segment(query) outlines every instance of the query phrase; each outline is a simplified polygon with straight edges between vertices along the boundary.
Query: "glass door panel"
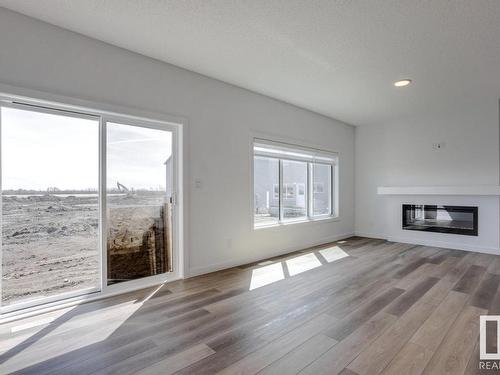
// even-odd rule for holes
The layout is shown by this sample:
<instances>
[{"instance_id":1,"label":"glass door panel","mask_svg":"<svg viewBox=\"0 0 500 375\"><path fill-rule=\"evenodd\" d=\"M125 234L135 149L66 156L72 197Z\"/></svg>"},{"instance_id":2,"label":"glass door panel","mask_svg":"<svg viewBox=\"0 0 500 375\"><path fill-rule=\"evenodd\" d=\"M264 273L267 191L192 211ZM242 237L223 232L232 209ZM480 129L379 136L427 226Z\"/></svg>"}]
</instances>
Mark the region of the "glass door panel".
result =
<instances>
[{"instance_id":1,"label":"glass door panel","mask_svg":"<svg viewBox=\"0 0 500 375\"><path fill-rule=\"evenodd\" d=\"M108 285L130 280L156 275L172 271L172 238L171 201L173 181L172 132L158 129L106 122L106 156L107 160L106 175L106 201L107 261Z\"/></svg>"},{"instance_id":2,"label":"glass door panel","mask_svg":"<svg viewBox=\"0 0 500 375\"><path fill-rule=\"evenodd\" d=\"M67 114L63 112L28 110L10 107L1 107L1 124L2 240L2 263L1 304L5 306L21 303L32 303L36 300L47 297L54 299L100 290L98 183L99 169L99 122L97 118Z\"/></svg>"}]
</instances>

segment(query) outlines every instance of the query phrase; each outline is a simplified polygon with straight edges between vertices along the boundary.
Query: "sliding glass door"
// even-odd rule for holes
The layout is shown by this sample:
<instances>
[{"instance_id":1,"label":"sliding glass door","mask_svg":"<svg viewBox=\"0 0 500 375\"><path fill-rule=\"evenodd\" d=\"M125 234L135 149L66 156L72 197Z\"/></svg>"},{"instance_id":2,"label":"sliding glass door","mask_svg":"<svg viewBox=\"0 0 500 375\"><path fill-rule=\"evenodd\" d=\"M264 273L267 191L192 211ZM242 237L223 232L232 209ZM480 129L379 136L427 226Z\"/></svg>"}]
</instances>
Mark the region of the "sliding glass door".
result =
<instances>
[{"instance_id":1,"label":"sliding glass door","mask_svg":"<svg viewBox=\"0 0 500 375\"><path fill-rule=\"evenodd\" d=\"M99 152L99 119L91 116L74 116L53 111L40 111L1 107L2 193L2 306L32 302L45 297L66 296L78 293L98 290L100 285L98 226L99 220L98 204Z\"/></svg>"},{"instance_id":2,"label":"sliding glass door","mask_svg":"<svg viewBox=\"0 0 500 375\"><path fill-rule=\"evenodd\" d=\"M177 274L176 235L176 153L177 129L174 124L95 112L9 101L0 96L0 148L1 228L0 257L0 313L8 312L93 293L103 294L160 283ZM120 282L134 280L131 284Z\"/></svg>"},{"instance_id":3,"label":"sliding glass door","mask_svg":"<svg viewBox=\"0 0 500 375\"><path fill-rule=\"evenodd\" d=\"M173 188L172 170L173 166L172 143L172 132L164 130L110 122L106 124L107 187L106 192L107 262L108 285L120 282L161 274L172 270L172 239L171 200Z\"/></svg>"}]
</instances>

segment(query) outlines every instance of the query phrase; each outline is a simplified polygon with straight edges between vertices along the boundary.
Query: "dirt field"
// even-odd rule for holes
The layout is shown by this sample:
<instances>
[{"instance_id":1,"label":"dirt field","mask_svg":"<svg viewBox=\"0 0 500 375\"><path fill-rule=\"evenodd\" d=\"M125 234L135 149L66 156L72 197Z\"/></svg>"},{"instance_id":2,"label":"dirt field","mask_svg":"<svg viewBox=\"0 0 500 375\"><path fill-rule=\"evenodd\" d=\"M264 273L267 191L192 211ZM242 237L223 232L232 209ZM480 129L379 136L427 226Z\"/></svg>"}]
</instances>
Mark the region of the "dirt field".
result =
<instances>
[{"instance_id":1,"label":"dirt field","mask_svg":"<svg viewBox=\"0 0 500 375\"><path fill-rule=\"evenodd\" d=\"M97 196L69 196L65 197L47 195L43 196L3 196L2 216L3 224L2 242L3 248L2 303L6 304L31 298L47 296L79 289L97 287L99 283L98 271L98 200Z\"/></svg>"},{"instance_id":2,"label":"dirt field","mask_svg":"<svg viewBox=\"0 0 500 375\"><path fill-rule=\"evenodd\" d=\"M2 279L2 304L7 305L16 302L99 286L98 217L98 195L82 195L61 195L3 196L2 219L2 251L3 274ZM156 204L162 200L155 197L139 197L115 196L108 201L108 208L115 206L138 206ZM115 226L120 227L120 220L110 220ZM110 228L112 233L117 232L116 228Z\"/></svg>"}]
</instances>

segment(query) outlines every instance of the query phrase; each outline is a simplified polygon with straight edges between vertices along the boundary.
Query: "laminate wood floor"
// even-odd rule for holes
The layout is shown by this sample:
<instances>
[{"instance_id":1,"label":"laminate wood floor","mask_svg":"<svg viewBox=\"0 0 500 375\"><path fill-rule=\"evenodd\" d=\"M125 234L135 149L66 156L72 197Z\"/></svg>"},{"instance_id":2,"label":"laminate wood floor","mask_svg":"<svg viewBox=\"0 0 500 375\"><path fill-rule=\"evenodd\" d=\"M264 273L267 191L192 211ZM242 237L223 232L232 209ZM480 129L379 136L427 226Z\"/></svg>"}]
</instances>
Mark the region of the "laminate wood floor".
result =
<instances>
[{"instance_id":1,"label":"laminate wood floor","mask_svg":"<svg viewBox=\"0 0 500 375\"><path fill-rule=\"evenodd\" d=\"M397 243L354 236L348 239L248 265L229 269L145 290L4 324L0 328L0 373L45 374L276 374L336 374L367 375L390 374L479 374L479 314L500 314L500 256Z\"/></svg>"}]
</instances>

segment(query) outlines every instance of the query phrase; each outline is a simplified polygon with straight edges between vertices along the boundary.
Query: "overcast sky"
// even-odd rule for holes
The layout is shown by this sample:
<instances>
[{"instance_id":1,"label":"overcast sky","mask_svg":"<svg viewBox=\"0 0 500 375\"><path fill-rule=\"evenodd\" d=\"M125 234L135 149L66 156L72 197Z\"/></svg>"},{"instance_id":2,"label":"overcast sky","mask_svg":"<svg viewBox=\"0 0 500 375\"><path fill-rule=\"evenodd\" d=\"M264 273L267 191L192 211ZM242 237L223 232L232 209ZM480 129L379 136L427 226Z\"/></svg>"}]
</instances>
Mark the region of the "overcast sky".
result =
<instances>
[{"instance_id":1,"label":"overcast sky","mask_svg":"<svg viewBox=\"0 0 500 375\"><path fill-rule=\"evenodd\" d=\"M2 177L2 189L31 189L44 191L51 187L56 187L62 190L69 189L98 189L98 121L21 110L3 107L1 115ZM134 189L156 189L165 187L165 168L164 163L171 154L172 137L170 132L108 123L107 147L108 161L108 174L107 183L109 188L115 188L117 182Z\"/></svg>"}]
</instances>

